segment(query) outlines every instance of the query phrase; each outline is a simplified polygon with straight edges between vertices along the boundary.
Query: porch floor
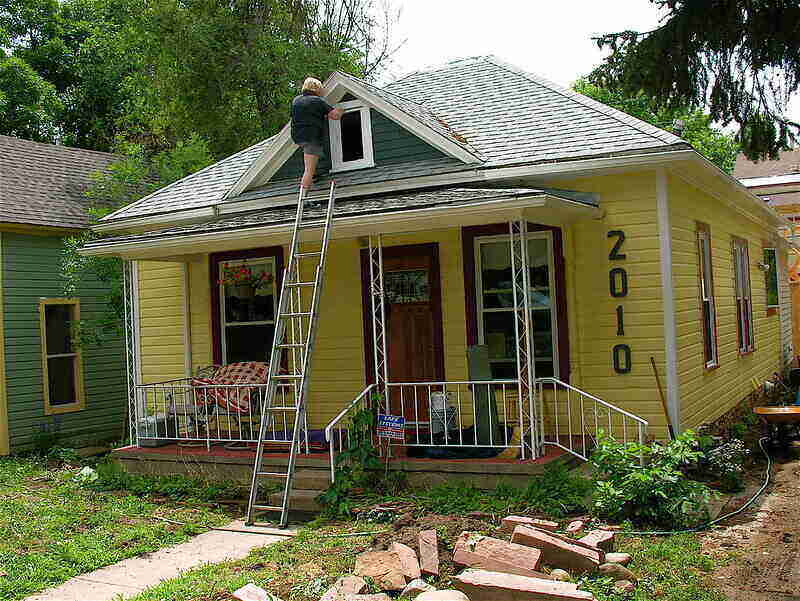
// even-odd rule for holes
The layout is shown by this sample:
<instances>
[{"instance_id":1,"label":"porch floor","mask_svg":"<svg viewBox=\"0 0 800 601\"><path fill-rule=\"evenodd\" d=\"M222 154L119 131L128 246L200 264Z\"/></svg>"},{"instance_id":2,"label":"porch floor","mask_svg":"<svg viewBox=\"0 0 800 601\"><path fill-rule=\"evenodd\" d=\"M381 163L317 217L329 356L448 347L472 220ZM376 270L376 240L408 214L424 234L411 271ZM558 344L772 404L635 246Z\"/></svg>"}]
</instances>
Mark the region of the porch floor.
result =
<instances>
[{"instance_id":1,"label":"porch floor","mask_svg":"<svg viewBox=\"0 0 800 601\"><path fill-rule=\"evenodd\" d=\"M530 476L540 473L549 465L555 462L570 463L576 459L559 448L547 445L543 456L533 460L493 458L459 459L437 459L398 457L390 459L389 465L394 469L406 472L411 486L428 486L445 482L462 481L470 482L481 489L493 489L501 482L523 486ZM114 449L111 457L129 472L135 473L165 475L177 474L208 479L249 483L255 452L251 450L233 450L213 445L210 450L204 447L190 447L171 444L160 447L149 448L130 446ZM326 452L297 455L296 489L322 491L330 485L330 458ZM288 461L288 452L264 453L264 466L284 467Z\"/></svg>"}]
</instances>

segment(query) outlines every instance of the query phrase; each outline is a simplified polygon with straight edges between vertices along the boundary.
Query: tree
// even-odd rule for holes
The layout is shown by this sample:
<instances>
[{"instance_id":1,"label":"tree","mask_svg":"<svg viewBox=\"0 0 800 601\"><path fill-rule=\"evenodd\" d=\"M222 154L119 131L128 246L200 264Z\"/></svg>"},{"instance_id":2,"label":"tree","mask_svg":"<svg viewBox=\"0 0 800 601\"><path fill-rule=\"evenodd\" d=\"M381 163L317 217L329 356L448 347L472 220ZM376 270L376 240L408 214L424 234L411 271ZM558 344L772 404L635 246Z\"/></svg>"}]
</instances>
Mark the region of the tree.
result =
<instances>
[{"instance_id":1,"label":"tree","mask_svg":"<svg viewBox=\"0 0 800 601\"><path fill-rule=\"evenodd\" d=\"M371 0L232 0L226 3L215 0L153 0L139 16L137 37L144 40L143 68L137 72L133 81L139 100L129 113L127 130L147 129L169 138L180 139L195 132L209 141L213 154L219 159L273 134L288 120L290 103L303 79L312 74L322 78L337 69L361 76L372 76L383 67L391 54L390 33L393 16L389 9L382 10Z\"/></svg>"},{"instance_id":2,"label":"tree","mask_svg":"<svg viewBox=\"0 0 800 601\"><path fill-rule=\"evenodd\" d=\"M604 63L591 74L590 81L604 88L632 96L642 92L663 107L676 110L682 107L706 107L712 120L726 126L732 122L738 125L737 139L746 155L753 160L778 157L778 153L796 140L800 126L785 115L787 104L800 85L800 5L794 0L649 0L665 13L659 27L649 32L624 31L606 34L596 39L598 46L612 51Z\"/></svg>"},{"instance_id":3,"label":"tree","mask_svg":"<svg viewBox=\"0 0 800 601\"><path fill-rule=\"evenodd\" d=\"M641 92L628 96L621 92L605 89L582 79L573 86L576 91L646 122L681 136L697 150L724 171L731 174L740 147L734 136L725 133L712 125L712 118L701 110L683 107L671 108L664 108Z\"/></svg>"},{"instance_id":4,"label":"tree","mask_svg":"<svg viewBox=\"0 0 800 601\"><path fill-rule=\"evenodd\" d=\"M151 154L141 145L131 144L124 145L125 156L108 167L107 171L95 174L93 184L86 193L92 202L89 212L95 219L99 219L116 209L131 203L158 189L199 170L213 162L207 143L196 135L186 141L178 143L175 148ZM99 343L109 336L120 336L123 317L123 288L121 259L113 257L96 257L80 255L79 251L85 244L103 236L91 231L86 232L66 239L61 264L61 272L64 282L64 295L69 298L77 296L82 282L88 279L96 279L106 284L104 311L93 320L81 320L77 338L80 343Z\"/></svg>"},{"instance_id":5,"label":"tree","mask_svg":"<svg viewBox=\"0 0 800 601\"><path fill-rule=\"evenodd\" d=\"M0 58L0 134L14 136L41 142L51 142L55 140L57 132L56 123L63 107L53 86L23 61L15 57Z\"/></svg>"}]
</instances>

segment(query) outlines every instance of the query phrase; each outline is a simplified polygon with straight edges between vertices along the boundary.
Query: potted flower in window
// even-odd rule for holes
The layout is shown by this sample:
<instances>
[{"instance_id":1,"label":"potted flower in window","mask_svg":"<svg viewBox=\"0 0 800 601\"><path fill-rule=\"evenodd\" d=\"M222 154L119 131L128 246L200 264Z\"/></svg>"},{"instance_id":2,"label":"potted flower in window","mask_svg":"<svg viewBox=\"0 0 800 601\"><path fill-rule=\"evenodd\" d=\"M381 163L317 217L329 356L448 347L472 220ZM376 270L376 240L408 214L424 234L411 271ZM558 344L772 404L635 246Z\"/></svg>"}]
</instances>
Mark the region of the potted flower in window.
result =
<instances>
[{"instance_id":1,"label":"potted flower in window","mask_svg":"<svg viewBox=\"0 0 800 601\"><path fill-rule=\"evenodd\" d=\"M251 298L255 296L257 290L273 283L274 275L265 272L255 273L247 264L239 265L230 265L226 262L223 266L221 276L217 284L231 287L231 292L236 296L242 298Z\"/></svg>"}]
</instances>

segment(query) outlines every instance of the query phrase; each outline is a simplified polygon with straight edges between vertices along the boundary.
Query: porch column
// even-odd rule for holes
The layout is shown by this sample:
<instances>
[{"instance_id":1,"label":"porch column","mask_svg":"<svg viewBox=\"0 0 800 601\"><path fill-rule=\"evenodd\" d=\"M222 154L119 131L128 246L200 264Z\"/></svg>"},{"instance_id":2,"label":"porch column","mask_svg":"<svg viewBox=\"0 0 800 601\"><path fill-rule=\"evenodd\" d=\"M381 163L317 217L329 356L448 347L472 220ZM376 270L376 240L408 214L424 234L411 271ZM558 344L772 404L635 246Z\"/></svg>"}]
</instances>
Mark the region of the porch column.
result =
<instances>
[{"instance_id":1,"label":"porch column","mask_svg":"<svg viewBox=\"0 0 800 601\"><path fill-rule=\"evenodd\" d=\"M386 342L386 333L384 295L383 262L382 251L382 235L369 236L370 293L371 299L373 346L375 377L375 381L378 390L383 396L383 405L382 409L384 413L389 413L388 366L388 360Z\"/></svg>"},{"instance_id":2,"label":"porch column","mask_svg":"<svg viewBox=\"0 0 800 601\"><path fill-rule=\"evenodd\" d=\"M137 418L144 415L142 404L136 387L140 382L141 367L140 360L139 298L138 293L138 265L135 261L123 260L123 315L125 339L129 423L131 443L138 447L139 443Z\"/></svg>"},{"instance_id":3,"label":"porch column","mask_svg":"<svg viewBox=\"0 0 800 601\"><path fill-rule=\"evenodd\" d=\"M520 420L521 448L521 458L526 459L526 446L531 458L539 457L541 444L540 435L542 426L535 398L535 366L531 324L531 307L529 273L527 220L509 221L510 244L513 286L512 287L515 319L514 323L516 339L516 355L518 379L518 408Z\"/></svg>"}]
</instances>

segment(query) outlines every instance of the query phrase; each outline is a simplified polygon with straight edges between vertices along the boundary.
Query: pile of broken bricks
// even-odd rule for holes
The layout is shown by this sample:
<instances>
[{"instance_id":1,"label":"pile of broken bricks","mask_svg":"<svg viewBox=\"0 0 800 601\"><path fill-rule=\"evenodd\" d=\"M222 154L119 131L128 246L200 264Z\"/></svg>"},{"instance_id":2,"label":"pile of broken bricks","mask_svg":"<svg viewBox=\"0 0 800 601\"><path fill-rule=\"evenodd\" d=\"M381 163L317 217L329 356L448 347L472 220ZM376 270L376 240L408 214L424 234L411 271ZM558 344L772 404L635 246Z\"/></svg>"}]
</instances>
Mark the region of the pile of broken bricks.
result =
<instances>
[{"instance_id":1,"label":"pile of broken bricks","mask_svg":"<svg viewBox=\"0 0 800 601\"><path fill-rule=\"evenodd\" d=\"M615 536L614 528L591 530L579 539L586 525L581 521L572 522L559 534L559 523L519 516L510 516L502 520L501 531L511 534L511 541L463 531L454 545L453 564L465 570L453 578L454 590L438 590L424 580L425 576L435 578L439 576L439 549L437 532L433 530L420 531L418 539L418 552L406 545L395 541L385 551L366 551L357 557L353 575L340 577L319 601L389 601L396 596L415 601L590 601L595 598L591 593L579 590L578 585L571 582L572 577L598 571L614 579L616 592L625 594L634 592L636 576L624 566L631 560L628 554L611 552ZM370 583L384 592L376 594L366 594Z\"/></svg>"}]
</instances>

